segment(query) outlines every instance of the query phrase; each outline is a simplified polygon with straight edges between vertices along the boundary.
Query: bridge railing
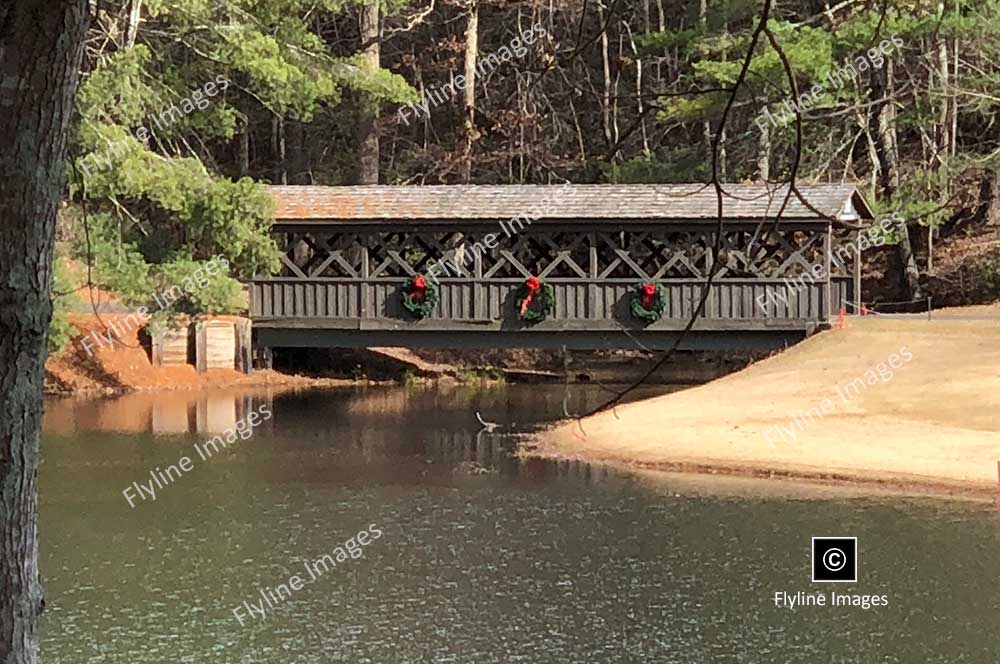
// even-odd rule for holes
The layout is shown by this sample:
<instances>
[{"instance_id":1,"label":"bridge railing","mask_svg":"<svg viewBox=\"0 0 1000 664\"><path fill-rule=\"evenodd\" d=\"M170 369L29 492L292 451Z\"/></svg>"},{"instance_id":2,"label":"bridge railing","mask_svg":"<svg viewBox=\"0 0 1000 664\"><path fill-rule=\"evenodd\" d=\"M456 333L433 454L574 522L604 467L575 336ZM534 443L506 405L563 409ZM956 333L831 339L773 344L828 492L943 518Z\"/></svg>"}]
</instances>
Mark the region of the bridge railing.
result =
<instances>
[{"instance_id":1,"label":"bridge railing","mask_svg":"<svg viewBox=\"0 0 1000 664\"><path fill-rule=\"evenodd\" d=\"M250 312L257 325L291 320L306 321L413 321L402 305L403 278L270 278L250 282ZM704 325L745 326L797 325L828 321L853 294L850 278L831 278L829 291L825 281L792 284L786 279L735 278L715 280L703 313ZM433 312L421 322L421 326L446 326L450 323L475 324L497 327L519 323L516 308L517 291L524 283L522 279L441 278L438 284L440 299ZM555 309L545 322L577 322L601 328L601 323L636 323L629 314L629 299L637 281L626 279L550 279L544 280L555 289ZM691 317L701 297L704 279L660 279L667 294L667 306L662 319L648 327L675 327Z\"/></svg>"}]
</instances>

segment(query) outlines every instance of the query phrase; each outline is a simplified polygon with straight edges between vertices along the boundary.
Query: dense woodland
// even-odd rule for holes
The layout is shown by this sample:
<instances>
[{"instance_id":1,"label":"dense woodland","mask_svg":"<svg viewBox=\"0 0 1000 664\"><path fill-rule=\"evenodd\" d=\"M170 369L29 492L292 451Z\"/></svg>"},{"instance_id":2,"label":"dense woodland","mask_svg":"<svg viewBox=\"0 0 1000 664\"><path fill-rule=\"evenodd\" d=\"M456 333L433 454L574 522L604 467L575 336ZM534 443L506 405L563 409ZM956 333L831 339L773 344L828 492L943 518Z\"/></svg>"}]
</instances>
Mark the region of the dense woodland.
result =
<instances>
[{"instance_id":1,"label":"dense woodland","mask_svg":"<svg viewBox=\"0 0 1000 664\"><path fill-rule=\"evenodd\" d=\"M718 139L717 165L723 181L858 181L880 212L898 212L908 221L889 238L892 247L867 266L877 298L907 300L933 295L943 303L989 300L1000 291L993 204L1000 139L993 112L1000 103L1000 1L769 3L758 0L688 3L654 0L511 2L412 0L359 5L332 0L101 0L94 2L71 145L71 186L61 232L65 256L94 263L98 282L138 302L160 285L176 282L218 251L230 258L236 277L276 267L276 252L267 237L268 199L257 183L322 184L554 183L569 182L708 182L712 170L713 140ZM222 280L189 305L198 310L226 310L233 287ZM792 110L793 86L800 100L801 136ZM756 34L756 45L744 77L739 77ZM732 96L732 108L722 125L723 110ZM757 34L765 10L767 31Z\"/></svg>"}]
</instances>

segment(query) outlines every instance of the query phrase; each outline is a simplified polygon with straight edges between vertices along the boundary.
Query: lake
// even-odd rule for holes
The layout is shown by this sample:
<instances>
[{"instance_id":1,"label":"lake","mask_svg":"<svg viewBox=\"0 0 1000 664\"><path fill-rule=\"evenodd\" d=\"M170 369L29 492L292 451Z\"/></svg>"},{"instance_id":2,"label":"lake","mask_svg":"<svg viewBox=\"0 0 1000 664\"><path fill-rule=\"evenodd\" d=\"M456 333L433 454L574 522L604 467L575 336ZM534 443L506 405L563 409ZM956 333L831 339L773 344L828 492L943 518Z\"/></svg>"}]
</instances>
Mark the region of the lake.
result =
<instances>
[{"instance_id":1,"label":"lake","mask_svg":"<svg viewBox=\"0 0 1000 664\"><path fill-rule=\"evenodd\" d=\"M1000 517L992 504L805 488L778 482L616 472L582 463L519 459L511 455L520 438L509 433L594 406L609 396L599 386L493 386L489 387L374 387L288 393L134 394L116 398L48 401L40 478L41 563L47 602L40 655L44 664L217 662L224 663L571 663L612 662L715 663L994 663L1000 661ZM811 583L811 536L858 537L858 584ZM777 607L773 595L780 593L886 595L889 606ZM206 441L263 411L250 434L203 457ZM475 413L498 428L484 433Z\"/></svg>"}]
</instances>

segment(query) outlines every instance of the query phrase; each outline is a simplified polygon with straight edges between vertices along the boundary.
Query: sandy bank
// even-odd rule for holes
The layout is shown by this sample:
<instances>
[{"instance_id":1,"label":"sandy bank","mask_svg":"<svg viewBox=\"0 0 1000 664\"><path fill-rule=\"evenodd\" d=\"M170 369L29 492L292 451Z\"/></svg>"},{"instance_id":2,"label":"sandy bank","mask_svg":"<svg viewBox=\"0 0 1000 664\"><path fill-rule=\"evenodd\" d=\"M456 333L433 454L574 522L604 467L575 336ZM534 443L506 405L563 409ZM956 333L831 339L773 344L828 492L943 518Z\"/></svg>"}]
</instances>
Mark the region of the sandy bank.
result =
<instances>
[{"instance_id":1,"label":"sandy bank","mask_svg":"<svg viewBox=\"0 0 1000 664\"><path fill-rule=\"evenodd\" d=\"M931 487L948 490L986 492L997 489L1000 454L1000 307L977 308L977 320L956 320L962 310L944 312L933 320L869 318L850 320L846 329L826 331L740 372L699 387L634 403L573 423L564 424L539 436L537 453L551 457L568 457L639 467Z\"/></svg>"}]
</instances>

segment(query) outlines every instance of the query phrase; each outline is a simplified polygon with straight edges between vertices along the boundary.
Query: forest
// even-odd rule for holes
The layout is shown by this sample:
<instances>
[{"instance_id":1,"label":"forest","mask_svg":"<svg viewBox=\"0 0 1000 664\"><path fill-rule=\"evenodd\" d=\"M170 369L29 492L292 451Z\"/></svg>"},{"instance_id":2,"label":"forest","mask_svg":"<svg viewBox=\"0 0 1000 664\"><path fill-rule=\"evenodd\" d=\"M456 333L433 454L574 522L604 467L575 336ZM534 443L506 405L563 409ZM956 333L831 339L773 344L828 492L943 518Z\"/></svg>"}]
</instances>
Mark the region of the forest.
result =
<instances>
[{"instance_id":1,"label":"forest","mask_svg":"<svg viewBox=\"0 0 1000 664\"><path fill-rule=\"evenodd\" d=\"M269 236L270 206L263 184L648 183L707 182L715 175L721 182L858 182L878 213L904 218L889 235L885 250L868 256L865 291L876 302L959 304L993 300L1000 291L1000 244L994 203L1000 132L994 120L1000 71L1000 3L995 1L775 3L758 0L688 3L665 0L576 0L565 2L262 0L102 0L94 4L71 135L68 202L60 216L56 294L76 293L82 276L64 265L91 265L86 281L120 293L125 302L142 303L150 292L178 283L219 252L229 259L232 269L173 308L224 313L239 310L237 278L276 269L278 252ZM63 337L57 315L53 336L56 346Z\"/></svg>"}]
</instances>

